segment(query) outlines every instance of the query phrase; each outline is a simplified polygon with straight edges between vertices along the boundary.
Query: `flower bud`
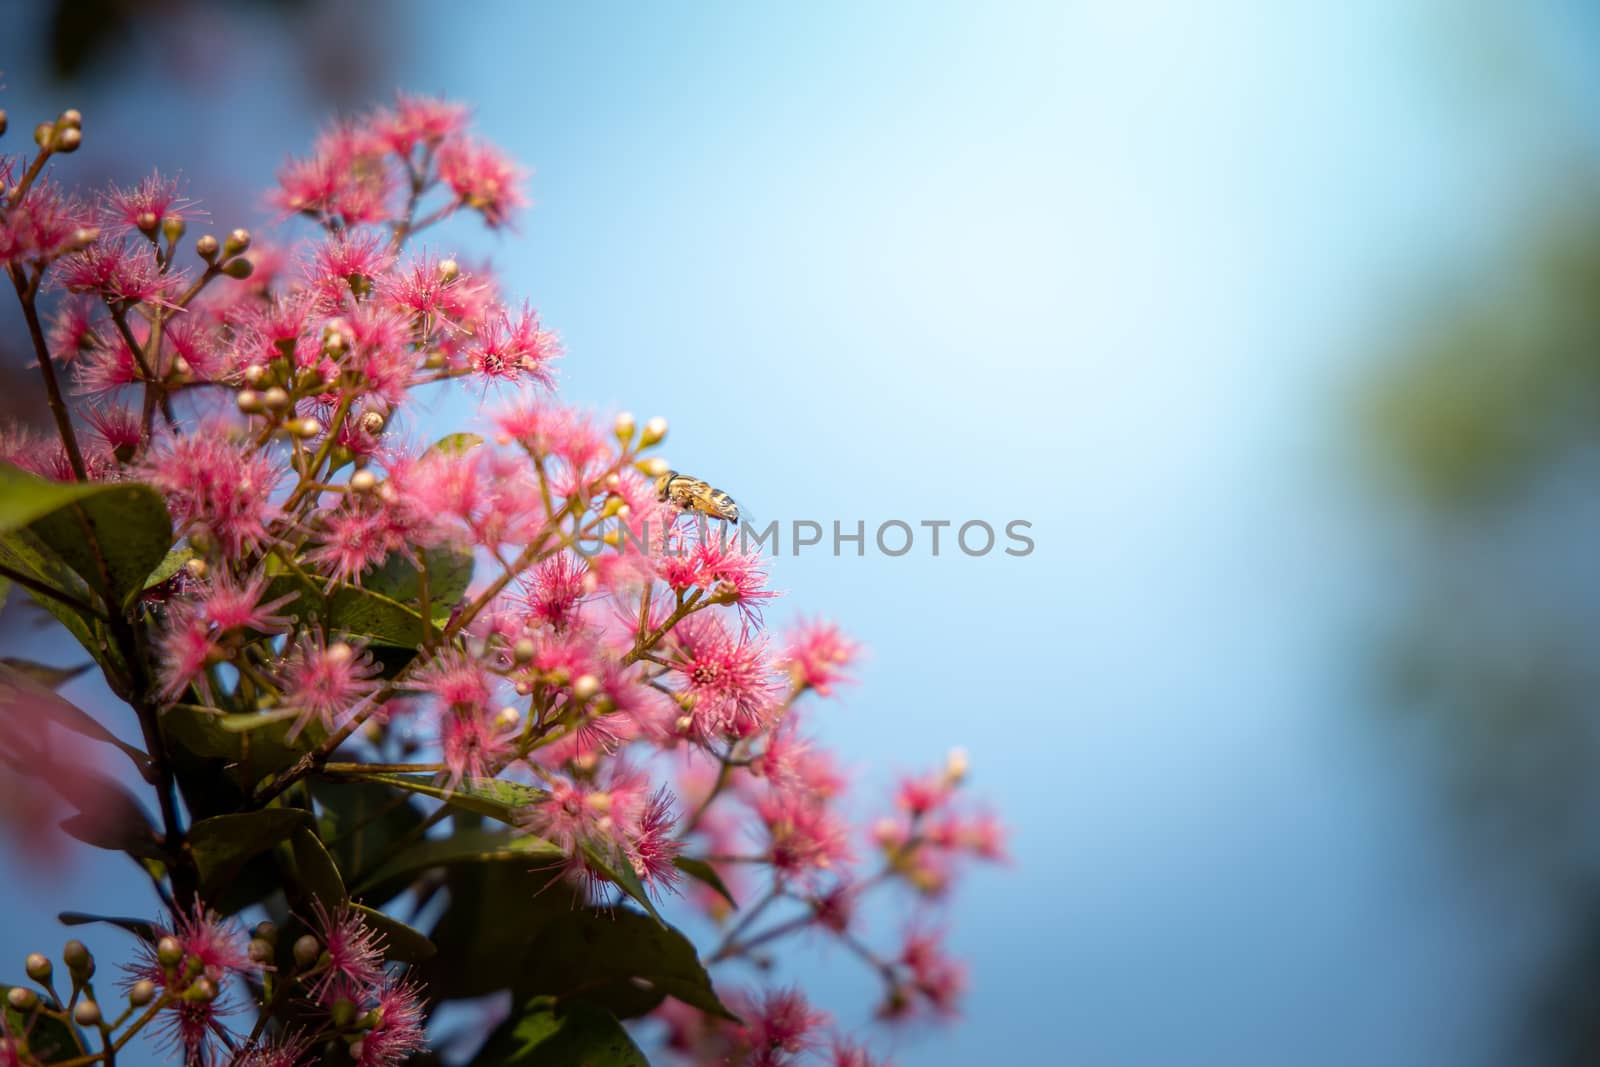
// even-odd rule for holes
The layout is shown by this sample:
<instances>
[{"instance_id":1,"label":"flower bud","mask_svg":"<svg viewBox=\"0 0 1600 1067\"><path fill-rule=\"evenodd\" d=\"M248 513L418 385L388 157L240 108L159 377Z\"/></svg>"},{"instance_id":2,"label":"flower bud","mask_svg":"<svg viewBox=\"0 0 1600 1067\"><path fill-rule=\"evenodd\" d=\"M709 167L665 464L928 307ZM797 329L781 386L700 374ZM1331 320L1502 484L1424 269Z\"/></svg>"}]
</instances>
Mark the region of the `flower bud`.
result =
<instances>
[{"instance_id":1,"label":"flower bud","mask_svg":"<svg viewBox=\"0 0 1600 1067\"><path fill-rule=\"evenodd\" d=\"M78 109L67 109L57 118L56 125L60 128L82 129L82 115Z\"/></svg>"},{"instance_id":2,"label":"flower bud","mask_svg":"<svg viewBox=\"0 0 1600 1067\"><path fill-rule=\"evenodd\" d=\"M28 977L37 982L48 982L51 977L53 969L51 961L41 953L31 953L25 959L25 971Z\"/></svg>"},{"instance_id":3,"label":"flower bud","mask_svg":"<svg viewBox=\"0 0 1600 1067\"><path fill-rule=\"evenodd\" d=\"M140 980L131 987L128 994L128 1000L131 1006L137 1008L146 1006L154 999L156 991L154 983L149 980Z\"/></svg>"},{"instance_id":4,"label":"flower bud","mask_svg":"<svg viewBox=\"0 0 1600 1067\"><path fill-rule=\"evenodd\" d=\"M216 257L220 248L218 240L214 235L207 234L200 237L196 242L195 249L198 255L208 263L212 262Z\"/></svg>"},{"instance_id":5,"label":"flower bud","mask_svg":"<svg viewBox=\"0 0 1600 1067\"><path fill-rule=\"evenodd\" d=\"M675 732L681 735L687 735L690 731L694 721L690 715L682 715L675 722Z\"/></svg>"},{"instance_id":6,"label":"flower bud","mask_svg":"<svg viewBox=\"0 0 1600 1067\"><path fill-rule=\"evenodd\" d=\"M222 272L234 279L241 280L249 278L253 272L253 265L250 260L242 258L235 258L227 262L222 268Z\"/></svg>"},{"instance_id":7,"label":"flower bud","mask_svg":"<svg viewBox=\"0 0 1600 1067\"><path fill-rule=\"evenodd\" d=\"M248 230L240 228L232 231L223 243L223 253L225 257L235 257L248 250L251 244L251 236Z\"/></svg>"},{"instance_id":8,"label":"flower bud","mask_svg":"<svg viewBox=\"0 0 1600 1067\"><path fill-rule=\"evenodd\" d=\"M55 130L54 126L51 123L45 122L37 125L34 131L34 139L36 144L41 148L51 143Z\"/></svg>"},{"instance_id":9,"label":"flower bud","mask_svg":"<svg viewBox=\"0 0 1600 1067\"><path fill-rule=\"evenodd\" d=\"M72 974L76 979L93 975L94 963L93 958L86 946L80 941L74 939L67 942L63 950L63 959Z\"/></svg>"},{"instance_id":10,"label":"flower bud","mask_svg":"<svg viewBox=\"0 0 1600 1067\"><path fill-rule=\"evenodd\" d=\"M537 653L537 647L534 641L528 638L521 638L514 643L513 650L514 660L519 664L531 661Z\"/></svg>"},{"instance_id":11,"label":"flower bud","mask_svg":"<svg viewBox=\"0 0 1600 1067\"><path fill-rule=\"evenodd\" d=\"M968 771L968 755L964 748L957 747L952 749L947 756L945 775L947 782L952 785L959 783L965 778Z\"/></svg>"},{"instance_id":12,"label":"flower bud","mask_svg":"<svg viewBox=\"0 0 1600 1067\"><path fill-rule=\"evenodd\" d=\"M363 412L358 421L358 426L362 431L370 436L376 436L384 430L387 420L383 413L375 410L370 410Z\"/></svg>"},{"instance_id":13,"label":"flower bud","mask_svg":"<svg viewBox=\"0 0 1600 1067\"><path fill-rule=\"evenodd\" d=\"M636 429L634 416L629 412L621 412L616 417L614 424L614 433L618 440L626 447L631 441Z\"/></svg>"},{"instance_id":14,"label":"flower bud","mask_svg":"<svg viewBox=\"0 0 1600 1067\"><path fill-rule=\"evenodd\" d=\"M343 1028L347 1027L355 1020L357 1008L355 1004L347 998L341 997L334 1002L330 1013L332 1021L336 1027Z\"/></svg>"},{"instance_id":15,"label":"flower bud","mask_svg":"<svg viewBox=\"0 0 1600 1067\"><path fill-rule=\"evenodd\" d=\"M430 351L424 359L424 368L430 370L442 370L446 365L446 357L444 353L439 351Z\"/></svg>"},{"instance_id":16,"label":"flower bud","mask_svg":"<svg viewBox=\"0 0 1600 1067\"><path fill-rule=\"evenodd\" d=\"M186 230L186 224L181 216L173 214L167 216L162 222L162 232L170 244L174 244L181 239Z\"/></svg>"},{"instance_id":17,"label":"flower bud","mask_svg":"<svg viewBox=\"0 0 1600 1067\"><path fill-rule=\"evenodd\" d=\"M296 964L303 968L308 967L315 963L321 952L321 944L314 935L306 934L297 939L293 947L293 954Z\"/></svg>"},{"instance_id":18,"label":"flower bud","mask_svg":"<svg viewBox=\"0 0 1600 1067\"><path fill-rule=\"evenodd\" d=\"M242 389L236 395L236 406L241 413L248 414L260 414L264 408L263 400L260 394L250 389Z\"/></svg>"},{"instance_id":19,"label":"flower bud","mask_svg":"<svg viewBox=\"0 0 1600 1067\"><path fill-rule=\"evenodd\" d=\"M644 426L639 444L640 448L648 448L664 439L668 429L666 420L660 416L649 419Z\"/></svg>"},{"instance_id":20,"label":"flower bud","mask_svg":"<svg viewBox=\"0 0 1600 1067\"><path fill-rule=\"evenodd\" d=\"M453 259L448 258L441 261L438 265L438 280L444 284L449 284L455 281L459 275L459 264Z\"/></svg>"},{"instance_id":21,"label":"flower bud","mask_svg":"<svg viewBox=\"0 0 1600 1067\"><path fill-rule=\"evenodd\" d=\"M74 1009L73 1018L80 1026L94 1026L100 1023L102 1016L97 1003L89 999L83 999L78 1002Z\"/></svg>"},{"instance_id":22,"label":"flower bud","mask_svg":"<svg viewBox=\"0 0 1600 1067\"><path fill-rule=\"evenodd\" d=\"M274 412L281 412L288 409L292 401L288 391L279 386L273 386L265 391L262 397L262 401L267 409Z\"/></svg>"},{"instance_id":23,"label":"flower bud","mask_svg":"<svg viewBox=\"0 0 1600 1067\"><path fill-rule=\"evenodd\" d=\"M640 462L636 465L641 472L651 477L658 477L669 472L670 467L666 459L656 456Z\"/></svg>"},{"instance_id":24,"label":"flower bud","mask_svg":"<svg viewBox=\"0 0 1600 1067\"><path fill-rule=\"evenodd\" d=\"M500 710L496 718L497 725L503 729L509 729L518 725L521 721L521 713L516 707L507 705Z\"/></svg>"},{"instance_id":25,"label":"flower bud","mask_svg":"<svg viewBox=\"0 0 1600 1067\"><path fill-rule=\"evenodd\" d=\"M312 417L306 417L298 420L294 420L288 428L291 433L298 437L309 438L318 435L322 430L322 425L318 420Z\"/></svg>"},{"instance_id":26,"label":"flower bud","mask_svg":"<svg viewBox=\"0 0 1600 1067\"><path fill-rule=\"evenodd\" d=\"M204 580L209 572L209 565L207 561L198 557L194 557L185 562L184 567L189 576L197 580Z\"/></svg>"},{"instance_id":27,"label":"flower bud","mask_svg":"<svg viewBox=\"0 0 1600 1067\"><path fill-rule=\"evenodd\" d=\"M248 946L248 956L254 962L260 964L270 964L274 956L274 948L272 944L260 938L252 938Z\"/></svg>"},{"instance_id":28,"label":"flower bud","mask_svg":"<svg viewBox=\"0 0 1600 1067\"><path fill-rule=\"evenodd\" d=\"M75 152L81 145L83 137L81 130L74 127L58 131L54 134L52 146L54 151L64 154Z\"/></svg>"},{"instance_id":29,"label":"flower bud","mask_svg":"<svg viewBox=\"0 0 1600 1067\"><path fill-rule=\"evenodd\" d=\"M20 986L10 988L7 994L7 1003L14 1009L20 1012L30 1012L39 1004L39 997L33 990Z\"/></svg>"},{"instance_id":30,"label":"flower bud","mask_svg":"<svg viewBox=\"0 0 1600 1067\"><path fill-rule=\"evenodd\" d=\"M359 470L349 478L349 485L352 490L359 493L367 493L376 488L378 481L376 474L369 470Z\"/></svg>"},{"instance_id":31,"label":"flower bud","mask_svg":"<svg viewBox=\"0 0 1600 1067\"><path fill-rule=\"evenodd\" d=\"M7 129L8 125L8 120L7 115L4 109L0 109L0 136L3 136Z\"/></svg>"},{"instance_id":32,"label":"flower bud","mask_svg":"<svg viewBox=\"0 0 1600 1067\"><path fill-rule=\"evenodd\" d=\"M214 1000L218 994L216 984L209 978L202 975L194 980L183 993L182 1000L202 1003Z\"/></svg>"},{"instance_id":33,"label":"flower bud","mask_svg":"<svg viewBox=\"0 0 1600 1067\"><path fill-rule=\"evenodd\" d=\"M183 960L184 954L183 947L177 939L170 936L164 936L157 942L156 953L158 961L164 967L173 967Z\"/></svg>"},{"instance_id":34,"label":"flower bud","mask_svg":"<svg viewBox=\"0 0 1600 1067\"><path fill-rule=\"evenodd\" d=\"M600 689L600 681L591 674L583 674L577 678L573 684L572 690L574 697L582 701L587 701L598 693Z\"/></svg>"},{"instance_id":35,"label":"flower bud","mask_svg":"<svg viewBox=\"0 0 1600 1067\"><path fill-rule=\"evenodd\" d=\"M258 387L266 382L269 376L269 372L267 368L259 364L251 364L246 366L242 375L247 385L254 387Z\"/></svg>"},{"instance_id":36,"label":"flower bud","mask_svg":"<svg viewBox=\"0 0 1600 1067\"><path fill-rule=\"evenodd\" d=\"M156 231L160 221L157 215L151 211L145 211L136 216L135 221L137 228L148 236Z\"/></svg>"},{"instance_id":37,"label":"flower bud","mask_svg":"<svg viewBox=\"0 0 1600 1067\"><path fill-rule=\"evenodd\" d=\"M99 229L92 227L83 227L74 230L71 240L71 246L73 250L80 250L88 246L99 238Z\"/></svg>"}]
</instances>

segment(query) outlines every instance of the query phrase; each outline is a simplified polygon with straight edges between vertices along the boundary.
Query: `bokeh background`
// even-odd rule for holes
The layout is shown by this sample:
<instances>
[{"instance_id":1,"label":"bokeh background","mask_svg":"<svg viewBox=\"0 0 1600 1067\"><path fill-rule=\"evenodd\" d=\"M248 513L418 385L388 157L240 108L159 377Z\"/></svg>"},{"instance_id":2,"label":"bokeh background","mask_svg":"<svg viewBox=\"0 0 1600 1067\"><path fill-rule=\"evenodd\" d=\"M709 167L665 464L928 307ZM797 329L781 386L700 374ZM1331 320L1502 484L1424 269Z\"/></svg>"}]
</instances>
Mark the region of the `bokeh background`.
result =
<instances>
[{"instance_id":1,"label":"bokeh background","mask_svg":"<svg viewBox=\"0 0 1600 1067\"><path fill-rule=\"evenodd\" d=\"M178 169L221 228L260 221L274 168L332 112L359 110L400 88L470 101L482 132L534 167L535 208L504 241L444 230L430 245L494 263L564 336L563 395L589 406L670 417L669 457L731 490L762 519L1032 521L1032 556L782 557L773 570L788 595L772 616L835 615L872 648L857 686L813 723L855 770L863 805L956 743L970 750L974 784L1010 821L1012 864L966 883L950 919L975 984L959 1027L886 1039L900 1064L1584 1064L1600 1053L1600 455L1600 9L1586 0L1355 0L1348 2L577 5L53 0L7 8L0 64L14 138L67 105L84 110L86 146L69 164L85 185ZM57 944L56 910L145 911L117 857L80 855L62 874L38 873L43 838L11 844L0 880L0 961ZM847 958L803 952L789 972L846 1022L865 1018L871 983ZM4 404L15 417L42 418L7 307ZM9 651L49 653L14 599L1 631ZM64 692L114 719L118 711L85 679ZM85 935L115 959L118 934Z\"/></svg>"}]
</instances>

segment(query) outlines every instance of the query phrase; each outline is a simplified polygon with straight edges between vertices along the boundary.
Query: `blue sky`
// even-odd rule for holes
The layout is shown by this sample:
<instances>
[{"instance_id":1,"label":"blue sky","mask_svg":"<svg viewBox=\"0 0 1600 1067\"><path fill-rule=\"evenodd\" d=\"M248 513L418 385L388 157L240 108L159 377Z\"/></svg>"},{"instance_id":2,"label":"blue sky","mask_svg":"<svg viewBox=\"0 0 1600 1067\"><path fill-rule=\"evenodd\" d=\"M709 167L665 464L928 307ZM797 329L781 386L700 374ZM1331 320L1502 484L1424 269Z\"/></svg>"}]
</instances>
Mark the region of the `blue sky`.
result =
<instances>
[{"instance_id":1,"label":"blue sky","mask_svg":"<svg viewBox=\"0 0 1600 1067\"><path fill-rule=\"evenodd\" d=\"M973 784L1014 826L1014 866L974 877L953 910L954 941L973 961L974 990L961 1028L895 1045L901 1064L967 1064L1000 1050L1023 1063L1489 1063L1514 990L1550 933L1513 892L1469 879L1432 794L1368 708L1363 629L1380 597L1381 557L1339 456L1343 397L1424 277L1483 253L1537 191L1578 121L1527 90L1528 62L1572 99L1593 100L1593 74L1563 32L1580 8L1476 4L1459 20L1442 4L1284 5L1235 1L1214 5L1106 4L682 6L396 5L396 85L472 102L482 132L534 167L535 208L510 240L440 234L440 250L491 255L512 293L528 295L567 342L561 392L580 404L670 418L666 454L768 520L1030 520L1038 547L1027 559L809 554L777 560L778 619L827 612L871 646L858 686L812 720L858 772L866 796L961 744L972 754ZM256 180L306 142L320 109L271 48L249 50L195 123L147 125L140 155L180 163L191 179ZM85 124L147 121L188 91L146 72ZM847 1020L867 987L841 959L803 960L795 973ZM59 902L36 899L0 920L0 951L20 959ZM13 70L4 97L14 122L59 104Z\"/></svg>"}]
</instances>

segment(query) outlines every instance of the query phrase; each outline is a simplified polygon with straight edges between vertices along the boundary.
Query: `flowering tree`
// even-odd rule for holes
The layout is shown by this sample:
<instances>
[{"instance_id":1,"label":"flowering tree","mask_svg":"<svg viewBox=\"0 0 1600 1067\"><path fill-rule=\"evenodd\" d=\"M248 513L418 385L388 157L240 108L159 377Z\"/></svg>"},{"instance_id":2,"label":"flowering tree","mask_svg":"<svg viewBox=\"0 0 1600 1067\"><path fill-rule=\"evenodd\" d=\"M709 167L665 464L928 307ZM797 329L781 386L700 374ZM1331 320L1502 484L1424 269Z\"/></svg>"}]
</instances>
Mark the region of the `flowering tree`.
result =
<instances>
[{"instance_id":1,"label":"flowering tree","mask_svg":"<svg viewBox=\"0 0 1600 1067\"><path fill-rule=\"evenodd\" d=\"M79 642L142 732L128 741L54 692L64 673L10 657L0 664L0 758L13 775L42 776L70 810L62 828L88 845L127 853L162 902L162 914L133 920L64 913L63 922L117 922L131 939L120 977L107 978L81 943L28 958L0 1013L0 1064L110 1065L136 1035L152 1036L186 1064L433 1063L643 1064L636 1037L695 1063L872 1063L794 988L752 986L786 938L816 930L880 975L887 1020L952 1012L963 980L921 905L888 949L857 917L867 894L899 891L933 902L965 858L1000 856L997 824L960 804L963 760L900 787L896 806L857 841L840 808L844 778L799 730L807 702L843 682L857 648L832 625L813 621L774 646L762 630L769 589L762 555L656 492L665 423L619 415L605 428L550 398L557 341L531 309L507 304L490 275L412 246L435 222L472 213L496 230L522 205L520 170L467 132L463 108L404 96L393 106L325 131L309 157L285 165L271 199L302 234L271 248L242 229L183 243L199 212L161 175L85 200L55 182L50 161L80 146L83 118L71 110L34 130L36 150L0 159L0 260L19 301L55 425L49 438L12 426L0 438L0 585L28 595ZM415 392L461 380L496 404L478 428L411 445L407 405ZM439 1004L497 994L487 1041L454 1046L429 1021ZM93 769L97 750L132 761L150 802ZM40 818L36 804L7 808L14 821ZM703 933L699 948L661 912Z\"/></svg>"}]
</instances>

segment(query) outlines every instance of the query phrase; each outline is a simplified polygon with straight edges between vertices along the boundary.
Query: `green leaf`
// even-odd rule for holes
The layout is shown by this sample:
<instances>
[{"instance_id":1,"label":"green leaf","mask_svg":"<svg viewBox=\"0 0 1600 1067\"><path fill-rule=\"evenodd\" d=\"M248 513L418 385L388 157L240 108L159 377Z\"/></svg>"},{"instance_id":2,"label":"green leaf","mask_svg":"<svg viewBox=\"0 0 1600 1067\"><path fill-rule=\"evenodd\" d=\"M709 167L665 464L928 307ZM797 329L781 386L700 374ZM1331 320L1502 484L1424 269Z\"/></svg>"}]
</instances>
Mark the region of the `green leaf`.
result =
<instances>
[{"instance_id":1,"label":"green leaf","mask_svg":"<svg viewBox=\"0 0 1600 1067\"><path fill-rule=\"evenodd\" d=\"M320 901L330 909L348 898L340 870L313 829L304 825L294 831L290 840L296 868L296 879L303 893Z\"/></svg>"},{"instance_id":2,"label":"green leaf","mask_svg":"<svg viewBox=\"0 0 1600 1067\"><path fill-rule=\"evenodd\" d=\"M559 1005L553 997L533 997L495 1030L471 1063L472 1067L629 1067L649 1067L647 1059L615 1017L602 1008L579 1000Z\"/></svg>"},{"instance_id":3,"label":"green leaf","mask_svg":"<svg viewBox=\"0 0 1600 1067\"><path fill-rule=\"evenodd\" d=\"M12 986L0 984L0 1007L5 1013L5 1030L8 1035L21 1035L25 1039L30 1057L40 1063L49 1064L79 1057L91 1046L75 1028L64 1022L36 1013L23 1013L10 1006L7 998Z\"/></svg>"},{"instance_id":4,"label":"green leaf","mask_svg":"<svg viewBox=\"0 0 1600 1067\"><path fill-rule=\"evenodd\" d=\"M58 668L24 659L12 657L0 657L0 665L23 674L51 690L55 690L93 668L93 664L82 664L69 668Z\"/></svg>"},{"instance_id":5,"label":"green leaf","mask_svg":"<svg viewBox=\"0 0 1600 1067\"><path fill-rule=\"evenodd\" d=\"M74 672L65 672L20 660L8 658L0 661L0 708L15 706L30 718L44 717L66 729L91 739L113 745L132 756L142 767L149 759L142 751L118 738L93 717L54 692L54 685L40 678L59 678L63 673L70 677Z\"/></svg>"},{"instance_id":6,"label":"green leaf","mask_svg":"<svg viewBox=\"0 0 1600 1067\"><path fill-rule=\"evenodd\" d=\"M291 573L281 575L270 582L266 595L269 599L296 593L295 599L283 607L284 612L304 621L314 614L332 631L415 652L422 642L422 620L418 612L379 593L351 585L339 585L329 594Z\"/></svg>"},{"instance_id":7,"label":"green leaf","mask_svg":"<svg viewBox=\"0 0 1600 1067\"><path fill-rule=\"evenodd\" d=\"M424 457L435 454L448 455L463 454L484 444L484 438L480 435L468 432L459 432L445 436L434 444L424 453Z\"/></svg>"},{"instance_id":8,"label":"green leaf","mask_svg":"<svg viewBox=\"0 0 1600 1067\"><path fill-rule=\"evenodd\" d=\"M123 604L126 595L143 589L145 580L166 556L172 544L172 522L161 494L151 487L135 482L54 483L34 476L10 464L0 463L0 534L27 528L39 536L113 606Z\"/></svg>"},{"instance_id":9,"label":"green leaf","mask_svg":"<svg viewBox=\"0 0 1600 1067\"><path fill-rule=\"evenodd\" d=\"M449 905L429 935L440 951L422 972L428 986L446 998L469 998L511 988L516 982L533 943L546 925L582 906L578 890L561 877L560 871L530 869L525 860L490 861L457 865L445 869Z\"/></svg>"},{"instance_id":10,"label":"green leaf","mask_svg":"<svg viewBox=\"0 0 1600 1067\"><path fill-rule=\"evenodd\" d=\"M154 943L157 939L156 927L152 922L142 919L125 917L107 916L71 911L58 913L58 921L67 926L74 926L98 923L104 923L120 927L147 942Z\"/></svg>"},{"instance_id":11,"label":"green leaf","mask_svg":"<svg viewBox=\"0 0 1600 1067\"><path fill-rule=\"evenodd\" d=\"M644 908L648 915L661 925L665 924L648 894L647 890L628 859L617 854L617 850L608 842L587 839L582 842L581 847L590 869L614 883Z\"/></svg>"},{"instance_id":12,"label":"green leaf","mask_svg":"<svg viewBox=\"0 0 1600 1067\"><path fill-rule=\"evenodd\" d=\"M189 842L200 873L202 893L210 894L236 877L249 860L310 825L313 821L309 812L293 808L267 808L256 811L216 815L196 822L189 830Z\"/></svg>"},{"instance_id":13,"label":"green leaf","mask_svg":"<svg viewBox=\"0 0 1600 1067\"><path fill-rule=\"evenodd\" d=\"M714 867L707 860L685 856L679 856L673 860L675 867L709 887L725 900L732 907L737 909L738 905L730 891Z\"/></svg>"},{"instance_id":14,"label":"green leaf","mask_svg":"<svg viewBox=\"0 0 1600 1067\"><path fill-rule=\"evenodd\" d=\"M35 536L26 530L0 535L0 563L49 588L61 591L80 601L89 600L88 588L76 574ZM31 598L59 621L100 664L114 662L97 635L95 621L59 600L30 588L26 590Z\"/></svg>"},{"instance_id":15,"label":"green leaf","mask_svg":"<svg viewBox=\"0 0 1600 1067\"><path fill-rule=\"evenodd\" d=\"M486 816L511 825L517 825L517 812L544 797L544 793L535 787L493 778L464 778L453 790L432 776L417 774L402 774L382 772L348 772L342 776L348 780L384 784L441 800L452 806Z\"/></svg>"},{"instance_id":16,"label":"green leaf","mask_svg":"<svg viewBox=\"0 0 1600 1067\"><path fill-rule=\"evenodd\" d=\"M384 954L386 958L410 964L423 963L437 954L437 948L429 938L409 925L376 909L353 903L350 907L362 916L369 926L384 936Z\"/></svg>"},{"instance_id":17,"label":"green leaf","mask_svg":"<svg viewBox=\"0 0 1600 1067\"><path fill-rule=\"evenodd\" d=\"M139 589L130 595L130 601L138 594L169 581L192 559L197 558L197 554L193 548L187 545L175 545L147 576Z\"/></svg>"},{"instance_id":18,"label":"green leaf","mask_svg":"<svg viewBox=\"0 0 1600 1067\"><path fill-rule=\"evenodd\" d=\"M525 967L515 987L517 995L550 994L564 997L581 995L626 1018L646 1013L667 994L713 1015L738 1021L719 999L692 943L679 931L628 909L601 910L588 908L547 924L527 955Z\"/></svg>"},{"instance_id":19,"label":"green leaf","mask_svg":"<svg viewBox=\"0 0 1600 1067\"><path fill-rule=\"evenodd\" d=\"M293 724L285 717L264 714L260 720L244 723L237 721L254 717L216 714L192 707L180 706L165 712L162 723L168 738L194 759L186 765L196 772L216 772L224 768L238 790L245 793L264 777L283 770L321 742L326 733L318 723L312 723L291 742L287 739Z\"/></svg>"},{"instance_id":20,"label":"green leaf","mask_svg":"<svg viewBox=\"0 0 1600 1067\"><path fill-rule=\"evenodd\" d=\"M408 795L379 784L320 780L313 784L313 792L320 809L319 834L344 873L362 883L357 893L381 903L400 891L403 885L388 891L377 880L366 876L371 865L381 860L400 841L417 830L425 817Z\"/></svg>"},{"instance_id":21,"label":"green leaf","mask_svg":"<svg viewBox=\"0 0 1600 1067\"><path fill-rule=\"evenodd\" d=\"M471 551L447 545L423 550L423 558L427 566L430 604L436 612L442 608L447 610L464 595L471 581L475 561ZM399 551L390 554L383 563L362 577L362 587L399 603L410 605L420 603L420 573L409 552Z\"/></svg>"},{"instance_id":22,"label":"green leaf","mask_svg":"<svg viewBox=\"0 0 1600 1067\"><path fill-rule=\"evenodd\" d=\"M363 879L363 884L375 885L432 868L462 863L522 859L534 863L559 864L566 859L565 853L557 846L538 837L515 835L483 828L458 830L446 837L424 839L404 850Z\"/></svg>"}]
</instances>

